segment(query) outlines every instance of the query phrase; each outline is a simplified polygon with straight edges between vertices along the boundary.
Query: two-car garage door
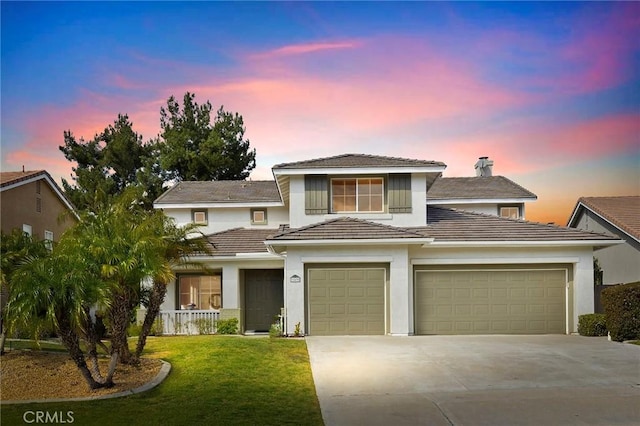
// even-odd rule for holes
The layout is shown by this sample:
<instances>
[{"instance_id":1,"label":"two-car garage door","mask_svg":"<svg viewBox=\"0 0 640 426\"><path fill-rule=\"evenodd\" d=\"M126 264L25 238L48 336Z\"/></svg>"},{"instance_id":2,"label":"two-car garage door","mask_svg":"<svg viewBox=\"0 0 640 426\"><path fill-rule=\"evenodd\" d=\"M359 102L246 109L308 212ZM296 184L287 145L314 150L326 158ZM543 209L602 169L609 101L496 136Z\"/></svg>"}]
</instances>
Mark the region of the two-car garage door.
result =
<instances>
[{"instance_id":1,"label":"two-car garage door","mask_svg":"<svg viewBox=\"0 0 640 426\"><path fill-rule=\"evenodd\" d=\"M415 324L416 334L532 334L565 333L566 315L566 270L517 270L419 270L415 272Z\"/></svg>"}]
</instances>

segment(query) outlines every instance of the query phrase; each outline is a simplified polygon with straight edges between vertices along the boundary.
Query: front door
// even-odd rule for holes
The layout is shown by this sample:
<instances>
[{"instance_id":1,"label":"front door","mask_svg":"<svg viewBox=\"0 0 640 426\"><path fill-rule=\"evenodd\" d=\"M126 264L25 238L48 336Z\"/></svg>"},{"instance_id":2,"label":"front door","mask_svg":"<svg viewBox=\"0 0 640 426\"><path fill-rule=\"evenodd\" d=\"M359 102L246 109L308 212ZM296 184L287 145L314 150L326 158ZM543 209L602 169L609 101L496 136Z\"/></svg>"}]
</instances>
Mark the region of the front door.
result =
<instances>
[{"instance_id":1,"label":"front door","mask_svg":"<svg viewBox=\"0 0 640 426\"><path fill-rule=\"evenodd\" d=\"M284 281L284 270L245 270L245 285L244 289L245 297L245 331L267 332L275 321L275 317L280 314L280 310L284 305L283 289Z\"/></svg>"}]
</instances>

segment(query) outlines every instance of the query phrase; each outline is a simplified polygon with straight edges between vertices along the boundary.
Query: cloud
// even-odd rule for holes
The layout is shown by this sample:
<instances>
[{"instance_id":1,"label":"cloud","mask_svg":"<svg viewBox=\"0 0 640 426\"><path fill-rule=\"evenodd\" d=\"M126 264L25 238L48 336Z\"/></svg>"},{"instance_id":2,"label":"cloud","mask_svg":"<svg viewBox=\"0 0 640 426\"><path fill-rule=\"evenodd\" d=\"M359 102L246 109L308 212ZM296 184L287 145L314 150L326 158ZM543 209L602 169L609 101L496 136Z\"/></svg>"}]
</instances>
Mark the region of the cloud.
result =
<instances>
[{"instance_id":1,"label":"cloud","mask_svg":"<svg viewBox=\"0 0 640 426\"><path fill-rule=\"evenodd\" d=\"M269 59L297 55L303 55L313 53L323 52L341 49L352 49L360 46L361 42L354 40L347 41L323 42L314 42L286 45L269 51L252 54L248 57L254 60Z\"/></svg>"}]
</instances>

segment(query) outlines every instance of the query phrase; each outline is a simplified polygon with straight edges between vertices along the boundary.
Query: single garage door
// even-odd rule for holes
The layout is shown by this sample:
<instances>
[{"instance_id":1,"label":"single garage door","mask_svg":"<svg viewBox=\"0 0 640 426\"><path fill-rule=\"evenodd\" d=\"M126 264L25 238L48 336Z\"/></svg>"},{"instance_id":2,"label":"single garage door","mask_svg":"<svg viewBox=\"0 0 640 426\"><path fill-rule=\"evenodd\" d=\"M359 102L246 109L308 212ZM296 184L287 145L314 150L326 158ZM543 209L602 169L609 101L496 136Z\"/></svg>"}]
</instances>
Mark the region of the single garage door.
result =
<instances>
[{"instance_id":1,"label":"single garage door","mask_svg":"<svg viewBox=\"0 0 640 426\"><path fill-rule=\"evenodd\" d=\"M384 292L386 276L386 268L309 268L308 273L308 291L309 335L381 335L385 333L385 313Z\"/></svg>"},{"instance_id":2,"label":"single garage door","mask_svg":"<svg viewBox=\"0 0 640 426\"><path fill-rule=\"evenodd\" d=\"M418 334L564 334L566 317L565 298L566 270L496 270L432 271L415 271L415 327Z\"/></svg>"}]
</instances>

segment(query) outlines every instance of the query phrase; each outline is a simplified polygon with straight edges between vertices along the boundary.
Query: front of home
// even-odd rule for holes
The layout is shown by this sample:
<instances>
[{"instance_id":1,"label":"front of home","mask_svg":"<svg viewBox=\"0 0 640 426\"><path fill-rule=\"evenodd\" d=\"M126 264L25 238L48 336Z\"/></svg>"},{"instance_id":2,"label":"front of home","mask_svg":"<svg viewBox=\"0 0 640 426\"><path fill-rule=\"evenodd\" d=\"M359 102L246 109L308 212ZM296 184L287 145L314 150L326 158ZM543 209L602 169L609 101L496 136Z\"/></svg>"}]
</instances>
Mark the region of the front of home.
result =
<instances>
[{"instance_id":1,"label":"front of home","mask_svg":"<svg viewBox=\"0 0 640 426\"><path fill-rule=\"evenodd\" d=\"M307 335L517 334L568 333L576 331L578 315L593 312L593 251L620 242L616 237L524 221L525 203L535 201L535 195L504 177L491 175L491 162L484 157L476 164L477 176L469 178L442 178L446 165L440 162L356 154L348 154L273 166L274 181L180 182L154 202L179 224L197 222L210 243L210 252L194 259L207 266L207 273L187 269L177 271L177 279L169 288L163 308L163 321L181 324L195 317L239 318L243 333L267 331L277 315L283 313L286 333L292 334L297 326Z\"/></svg>"}]
</instances>

